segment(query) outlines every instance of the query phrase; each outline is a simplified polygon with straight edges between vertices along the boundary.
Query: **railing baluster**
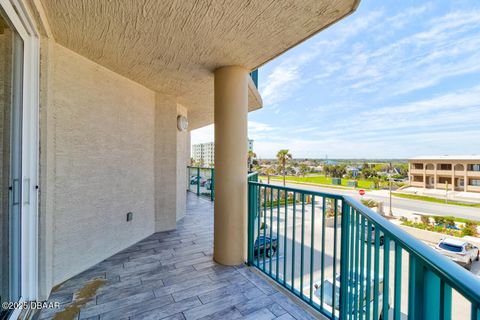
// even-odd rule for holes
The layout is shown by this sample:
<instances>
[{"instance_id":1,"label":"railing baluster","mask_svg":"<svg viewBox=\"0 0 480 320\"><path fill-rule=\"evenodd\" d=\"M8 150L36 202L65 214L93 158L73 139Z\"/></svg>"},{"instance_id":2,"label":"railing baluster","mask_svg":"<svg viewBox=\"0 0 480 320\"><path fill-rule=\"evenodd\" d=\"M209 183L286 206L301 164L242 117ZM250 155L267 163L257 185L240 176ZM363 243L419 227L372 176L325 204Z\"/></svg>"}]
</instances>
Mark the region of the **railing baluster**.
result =
<instances>
[{"instance_id":1,"label":"railing baluster","mask_svg":"<svg viewBox=\"0 0 480 320\"><path fill-rule=\"evenodd\" d=\"M380 239L379 238L379 233L378 226L375 225L374 237L375 241L374 263L374 290L373 294L374 298L373 315L373 319L378 319L379 317L379 306L378 295L380 291L379 290L379 251L380 251L379 244Z\"/></svg>"},{"instance_id":2,"label":"railing baluster","mask_svg":"<svg viewBox=\"0 0 480 320\"><path fill-rule=\"evenodd\" d=\"M309 277L310 283L310 290L309 295L310 303L312 303L313 293L313 284L314 262L314 239L315 231L314 233L315 227L315 196L312 196L311 205L311 234L310 255L310 279Z\"/></svg>"},{"instance_id":3,"label":"railing baluster","mask_svg":"<svg viewBox=\"0 0 480 320\"><path fill-rule=\"evenodd\" d=\"M210 185L211 193L211 201L215 200L214 199L214 170L212 167L211 172L211 181Z\"/></svg>"},{"instance_id":4,"label":"railing baluster","mask_svg":"<svg viewBox=\"0 0 480 320\"><path fill-rule=\"evenodd\" d=\"M441 307L440 312L440 319L443 320L451 320L452 310L452 289L445 281L441 281L440 294Z\"/></svg>"},{"instance_id":5,"label":"railing baluster","mask_svg":"<svg viewBox=\"0 0 480 320\"><path fill-rule=\"evenodd\" d=\"M332 270L333 275L332 302L332 312L334 319L335 317L336 310L335 308L336 302L337 304L336 297L336 278L337 252L337 227L338 227L337 223L338 219L338 202L336 198L334 201L334 240L333 245L334 249L333 254L333 272Z\"/></svg>"},{"instance_id":6,"label":"railing baluster","mask_svg":"<svg viewBox=\"0 0 480 320\"><path fill-rule=\"evenodd\" d=\"M305 195L303 192L301 195L302 204L301 211L302 209L301 226L301 248L300 271L300 296L303 297L303 286L304 278L303 280L304 272L304 250L305 222Z\"/></svg>"},{"instance_id":7,"label":"railing baluster","mask_svg":"<svg viewBox=\"0 0 480 320\"><path fill-rule=\"evenodd\" d=\"M258 218L257 229L257 236L256 241L258 242L257 245L257 260L256 258L257 263L257 267L261 268L260 267L260 237L261 217L261 209L262 211L261 204L261 188L259 185L256 189L257 208L256 213Z\"/></svg>"},{"instance_id":8,"label":"railing baluster","mask_svg":"<svg viewBox=\"0 0 480 320\"><path fill-rule=\"evenodd\" d=\"M288 211L288 193L285 189L284 194L285 198L285 202L284 225L284 244L283 248L284 252L284 258L283 256L284 261L283 270L283 279L284 285L286 285L287 273L287 231L288 223L287 225Z\"/></svg>"},{"instance_id":9,"label":"railing baluster","mask_svg":"<svg viewBox=\"0 0 480 320\"><path fill-rule=\"evenodd\" d=\"M383 296L382 300L383 304L382 309L382 319L387 320L389 319L389 312L388 314L389 306L389 290L390 280L389 282L390 274L390 240L388 236L384 233L384 244L383 248L384 254L384 263L383 268L384 266L383 275L384 279L383 288Z\"/></svg>"},{"instance_id":10,"label":"railing baluster","mask_svg":"<svg viewBox=\"0 0 480 320\"><path fill-rule=\"evenodd\" d=\"M354 271L354 253L355 247L354 243L355 239L355 223L354 209L350 207L349 214L350 218L350 231L349 229L351 243L350 244L349 257L350 255L350 264L349 262L350 268L349 275L347 283L349 291L348 296L348 301L349 301L348 305L349 317L352 318L352 312L354 305L353 287Z\"/></svg>"},{"instance_id":11,"label":"railing baluster","mask_svg":"<svg viewBox=\"0 0 480 320\"><path fill-rule=\"evenodd\" d=\"M366 273L367 271L366 278L366 314L365 312L366 319L370 319L371 309L371 302L370 304L372 294L371 291L372 280L371 277L371 269L372 265L371 263L372 241L372 225L370 221L367 221L367 229L363 232L365 232L367 237L368 237L366 241L367 249L367 266Z\"/></svg>"},{"instance_id":12,"label":"railing baluster","mask_svg":"<svg viewBox=\"0 0 480 320\"><path fill-rule=\"evenodd\" d=\"M402 282L401 278L402 274L402 250L401 246L397 243L395 243L395 262L394 297L394 320L401 320L401 290Z\"/></svg>"},{"instance_id":13,"label":"railing baluster","mask_svg":"<svg viewBox=\"0 0 480 320\"><path fill-rule=\"evenodd\" d=\"M266 271L266 245L267 217L267 186L265 186L264 189L264 194L263 223L263 263L262 267L263 271Z\"/></svg>"},{"instance_id":14,"label":"railing baluster","mask_svg":"<svg viewBox=\"0 0 480 320\"><path fill-rule=\"evenodd\" d=\"M424 297L423 301L424 305L429 307L424 308L423 316L422 318L426 320L434 320L440 318L440 302L441 304L439 292L441 291L440 280L431 270L425 269L424 274Z\"/></svg>"},{"instance_id":15,"label":"railing baluster","mask_svg":"<svg viewBox=\"0 0 480 320\"><path fill-rule=\"evenodd\" d=\"M247 245L248 251L248 256L247 261L250 266L253 264L253 245L252 238L253 228L252 223L254 215L253 214L253 203L252 201L248 201L248 210L247 214L248 228L247 237L248 241ZM248 192L248 198L252 200L253 194L253 190L254 186L250 184L247 184Z\"/></svg>"},{"instance_id":16,"label":"railing baluster","mask_svg":"<svg viewBox=\"0 0 480 320\"><path fill-rule=\"evenodd\" d=\"M278 282L279 276L279 261L280 233L280 207L281 193L280 189L277 189L277 224L276 233L277 239L276 258L276 279Z\"/></svg>"},{"instance_id":17,"label":"railing baluster","mask_svg":"<svg viewBox=\"0 0 480 320\"><path fill-rule=\"evenodd\" d=\"M270 277L272 274L272 257L273 259L272 252L272 244L273 238L272 234L273 224L273 195L274 191L273 188L270 188L270 231L269 235L270 239L269 260L269 271Z\"/></svg>"},{"instance_id":18,"label":"railing baluster","mask_svg":"<svg viewBox=\"0 0 480 320\"><path fill-rule=\"evenodd\" d=\"M198 166L197 171L197 196L201 195L200 194L200 169Z\"/></svg>"},{"instance_id":19,"label":"railing baluster","mask_svg":"<svg viewBox=\"0 0 480 320\"><path fill-rule=\"evenodd\" d=\"M359 308L359 298L360 300L359 291L359 280L360 282L359 275L359 240L360 236L359 231L359 223L360 217L357 210L354 210L355 220L355 232L354 237L355 241L354 256L355 261L354 264L354 285L355 283L354 290L354 313L355 317L358 317L359 311L358 306Z\"/></svg>"},{"instance_id":20,"label":"railing baluster","mask_svg":"<svg viewBox=\"0 0 480 320\"><path fill-rule=\"evenodd\" d=\"M321 297L320 302L321 307L323 308L324 306L324 291L325 291L323 286L325 274L324 269L325 271L325 234L326 212L326 199L327 198L323 197L322 202L322 238L321 249L322 247L321 254L321 282L322 286L321 287L322 289L320 293Z\"/></svg>"},{"instance_id":21,"label":"railing baluster","mask_svg":"<svg viewBox=\"0 0 480 320\"><path fill-rule=\"evenodd\" d=\"M295 191L293 194L293 216L292 243L292 247L291 270L291 285L293 292L295 289L295 241L296 225L295 227L296 221L296 201L297 195Z\"/></svg>"},{"instance_id":22,"label":"railing baluster","mask_svg":"<svg viewBox=\"0 0 480 320\"><path fill-rule=\"evenodd\" d=\"M365 274L364 276L365 262L364 256L365 252L365 220L363 216L361 216L360 233L360 285L359 306L359 310L360 318L363 319L364 311L364 299L365 303L369 303L364 298L365 297L364 292Z\"/></svg>"},{"instance_id":23,"label":"railing baluster","mask_svg":"<svg viewBox=\"0 0 480 320\"><path fill-rule=\"evenodd\" d=\"M349 314L348 307L348 293L349 295L348 286L349 254L349 224L350 226L349 217L349 205L344 201L342 201L342 226L341 235L340 270L340 306L339 319L347 319Z\"/></svg>"},{"instance_id":24,"label":"railing baluster","mask_svg":"<svg viewBox=\"0 0 480 320\"><path fill-rule=\"evenodd\" d=\"M409 288L408 295L409 293L408 307L408 319L411 320L422 319L423 315L423 300L424 296L423 292L424 286L424 268L411 253L409 259Z\"/></svg>"}]
</instances>

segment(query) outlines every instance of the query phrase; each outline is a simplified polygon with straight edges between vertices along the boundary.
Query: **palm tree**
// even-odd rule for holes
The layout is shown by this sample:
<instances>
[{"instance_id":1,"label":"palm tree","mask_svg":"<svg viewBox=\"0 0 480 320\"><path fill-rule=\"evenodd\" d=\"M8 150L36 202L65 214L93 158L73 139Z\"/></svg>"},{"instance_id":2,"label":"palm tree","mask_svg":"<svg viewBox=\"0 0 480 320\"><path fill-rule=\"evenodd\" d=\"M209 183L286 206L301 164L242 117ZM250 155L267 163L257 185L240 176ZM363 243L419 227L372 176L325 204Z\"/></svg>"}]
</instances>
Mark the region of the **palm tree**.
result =
<instances>
[{"instance_id":1,"label":"palm tree","mask_svg":"<svg viewBox=\"0 0 480 320\"><path fill-rule=\"evenodd\" d=\"M252 168L252 163L254 158L256 158L256 154L251 150L249 150L248 153L248 166L250 171L253 171L251 170Z\"/></svg>"},{"instance_id":2,"label":"palm tree","mask_svg":"<svg viewBox=\"0 0 480 320\"><path fill-rule=\"evenodd\" d=\"M279 167L282 169L283 179L283 184L285 187L286 183L286 166L288 161L292 160L292 155L290 154L288 149L283 149L277 152L277 159L279 163Z\"/></svg>"},{"instance_id":3,"label":"palm tree","mask_svg":"<svg viewBox=\"0 0 480 320\"><path fill-rule=\"evenodd\" d=\"M271 165L269 166L265 169L265 173L267 176L268 184L270 184L270 176L274 174L276 172L275 168Z\"/></svg>"}]
</instances>

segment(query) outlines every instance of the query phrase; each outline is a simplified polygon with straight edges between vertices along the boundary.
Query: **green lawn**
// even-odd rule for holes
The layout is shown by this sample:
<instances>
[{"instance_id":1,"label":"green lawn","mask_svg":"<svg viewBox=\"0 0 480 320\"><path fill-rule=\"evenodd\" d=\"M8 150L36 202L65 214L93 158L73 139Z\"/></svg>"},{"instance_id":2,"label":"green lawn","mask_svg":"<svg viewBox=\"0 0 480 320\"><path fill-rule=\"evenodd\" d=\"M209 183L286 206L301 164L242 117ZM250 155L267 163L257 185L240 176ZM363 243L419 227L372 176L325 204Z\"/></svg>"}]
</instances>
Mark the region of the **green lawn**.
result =
<instances>
[{"instance_id":1,"label":"green lawn","mask_svg":"<svg viewBox=\"0 0 480 320\"><path fill-rule=\"evenodd\" d=\"M308 183L328 185L332 185L332 178L321 175L312 175L310 176L301 177L293 176L287 176L286 179L287 181L300 182L304 182ZM370 189L374 184L372 181L359 179L358 182L358 188ZM270 178L272 180L279 181L283 181L281 176L275 176ZM341 186L347 186L348 179L341 179ZM262 179L266 179L266 177L262 177Z\"/></svg>"},{"instance_id":2,"label":"green lawn","mask_svg":"<svg viewBox=\"0 0 480 320\"><path fill-rule=\"evenodd\" d=\"M407 194L397 193L393 193L394 196L409 199L418 200L437 203L445 203L445 201L446 200L433 197L417 195ZM470 203L460 202L456 201L448 200L448 204L463 206L470 207L476 207L480 208L480 204Z\"/></svg>"}]
</instances>

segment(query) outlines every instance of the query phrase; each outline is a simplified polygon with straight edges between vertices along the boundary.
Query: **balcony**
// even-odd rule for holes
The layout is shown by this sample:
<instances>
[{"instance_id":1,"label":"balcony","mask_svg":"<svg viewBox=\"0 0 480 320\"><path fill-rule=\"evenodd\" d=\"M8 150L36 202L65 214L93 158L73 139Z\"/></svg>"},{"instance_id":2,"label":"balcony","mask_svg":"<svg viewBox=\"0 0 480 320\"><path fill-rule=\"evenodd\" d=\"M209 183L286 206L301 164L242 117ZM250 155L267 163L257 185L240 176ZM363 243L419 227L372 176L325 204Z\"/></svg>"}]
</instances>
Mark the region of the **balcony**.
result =
<instances>
[{"instance_id":1,"label":"balcony","mask_svg":"<svg viewBox=\"0 0 480 320\"><path fill-rule=\"evenodd\" d=\"M272 285L250 267L243 265L235 267L227 267L219 265L212 260L213 214L213 202L189 193L186 218L179 222L177 230L173 231L157 233L118 253L58 286L51 295L49 302L60 302L60 309L47 309L40 314L39 319L78 319L90 319L177 319L225 319L250 318L314 319L311 315L289 298L285 293Z\"/></svg>"},{"instance_id":2,"label":"balcony","mask_svg":"<svg viewBox=\"0 0 480 320\"><path fill-rule=\"evenodd\" d=\"M248 181L248 265L255 267L308 305L321 316L331 319L362 318L373 319L401 319L405 318L432 319L477 319L480 302L480 281L464 269L437 253L430 247L406 233L396 225L349 197L300 189L258 183L255 174L250 174ZM373 297L367 303L364 297Z\"/></svg>"}]
</instances>

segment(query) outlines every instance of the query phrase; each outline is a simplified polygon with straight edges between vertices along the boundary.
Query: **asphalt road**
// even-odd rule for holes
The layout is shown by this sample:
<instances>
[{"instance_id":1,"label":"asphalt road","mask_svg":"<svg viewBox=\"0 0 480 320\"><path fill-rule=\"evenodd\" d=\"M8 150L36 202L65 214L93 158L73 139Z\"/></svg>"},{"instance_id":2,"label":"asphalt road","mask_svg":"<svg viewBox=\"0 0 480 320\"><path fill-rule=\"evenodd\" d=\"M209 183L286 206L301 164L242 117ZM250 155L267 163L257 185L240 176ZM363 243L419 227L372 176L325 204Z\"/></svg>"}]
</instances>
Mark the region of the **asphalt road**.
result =
<instances>
[{"instance_id":1,"label":"asphalt road","mask_svg":"<svg viewBox=\"0 0 480 320\"><path fill-rule=\"evenodd\" d=\"M432 215L455 216L461 218L471 219L480 221L480 208L476 208L438 203L434 203L410 199L400 198L393 196L392 199L392 207L395 208L411 211L411 213L426 213ZM286 182L289 187L305 189L314 191L347 195L359 200L362 198L356 190L335 188L321 187L297 184ZM387 210L389 206L389 200L388 191L380 190L374 190L372 191L366 190L366 194L362 197L366 199L371 199L384 202L384 206ZM282 185L281 182L273 181L270 183L277 185Z\"/></svg>"}]
</instances>

